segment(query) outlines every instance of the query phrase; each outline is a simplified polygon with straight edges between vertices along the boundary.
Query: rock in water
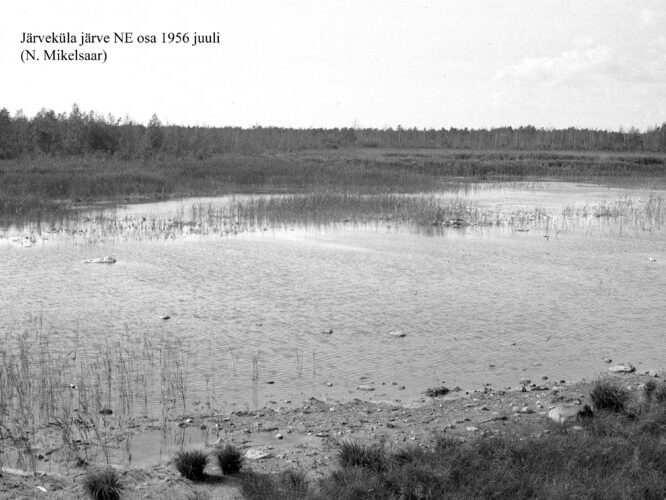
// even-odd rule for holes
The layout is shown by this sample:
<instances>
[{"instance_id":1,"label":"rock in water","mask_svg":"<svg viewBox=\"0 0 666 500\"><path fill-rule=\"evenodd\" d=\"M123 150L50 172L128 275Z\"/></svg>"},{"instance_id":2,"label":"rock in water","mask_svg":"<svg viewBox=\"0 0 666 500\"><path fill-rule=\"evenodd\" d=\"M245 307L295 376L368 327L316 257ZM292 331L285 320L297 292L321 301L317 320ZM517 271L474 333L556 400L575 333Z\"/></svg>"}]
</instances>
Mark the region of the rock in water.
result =
<instances>
[{"instance_id":1,"label":"rock in water","mask_svg":"<svg viewBox=\"0 0 666 500\"><path fill-rule=\"evenodd\" d=\"M567 403L561 403L549 410L548 417L555 422L560 423L574 422L584 418L589 418L593 417L593 411L589 405L583 405L585 406Z\"/></svg>"},{"instance_id":2,"label":"rock in water","mask_svg":"<svg viewBox=\"0 0 666 500\"><path fill-rule=\"evenodd\" d=\"M618 373L630 373L635 371L636 370L634 366L629 363L621 363L623 364L616 365L609 368L610 373L611 372Z\"/></svg>"},{"instance_id":3,"label":"rock in water","mask_svg":"<svg viewBox=\"0 0 666 500\"><path fill-rule=\"evenodd\" d=\"M429 388L424 392L426 396L432 397L436 397L443 396L449 393L450 391L447 387L443 386L438 387L434 388Z\"/></svg>"},{"instance_id":4,"label":"rock in water","mask_svg":"<svg viewBox=\"0 0 666 500\"><path fill-rule=\"evenodd\" d=\"M88 259L82 260L82 263L87 264L93 263L106 264L113 264L117 262L116 259L111 256L107 256L100 258Z\"/></svg>"}]
</instances>

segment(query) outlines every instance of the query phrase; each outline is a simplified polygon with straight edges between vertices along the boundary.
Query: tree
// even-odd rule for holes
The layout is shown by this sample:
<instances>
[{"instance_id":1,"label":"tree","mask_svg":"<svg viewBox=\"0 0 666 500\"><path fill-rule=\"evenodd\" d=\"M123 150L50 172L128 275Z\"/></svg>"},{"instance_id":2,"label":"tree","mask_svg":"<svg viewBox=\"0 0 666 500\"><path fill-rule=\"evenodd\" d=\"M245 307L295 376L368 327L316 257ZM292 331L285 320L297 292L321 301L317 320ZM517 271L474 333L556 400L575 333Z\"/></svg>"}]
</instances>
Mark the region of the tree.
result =
<instances>
[{"instance_id":1,"label":"tree","mask_svg":"<svg viewBox=\"0 0 666 500\"><path fill-rule=\"evenodd\" d=\"M17 149L15 143L15 135L12 124L10 113L5 107L0 112L0 159L5 159L14 158L17 154Z\"/></svg>"},{"instance_id":2,"label":"tree","mask_svg":"<svg viewBox=\"0 0 666 500\"><path fill-rule=\"evenodd\" d=\"M159 119L156 114L153 114L150 121L148 125L146 137L147 143L147 150L152 151L161 150L163 146L164 140L164 133L162 129L162 125Z\"/></svg>"}]
</instances>

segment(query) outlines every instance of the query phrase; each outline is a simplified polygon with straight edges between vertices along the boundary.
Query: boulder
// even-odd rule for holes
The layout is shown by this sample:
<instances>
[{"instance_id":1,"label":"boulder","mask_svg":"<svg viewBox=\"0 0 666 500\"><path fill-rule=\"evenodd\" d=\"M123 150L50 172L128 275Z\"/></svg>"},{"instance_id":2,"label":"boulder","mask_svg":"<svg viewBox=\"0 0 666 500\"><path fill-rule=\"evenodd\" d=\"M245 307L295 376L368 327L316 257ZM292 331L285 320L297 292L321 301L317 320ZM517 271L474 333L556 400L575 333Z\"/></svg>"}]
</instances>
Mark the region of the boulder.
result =
<instances>
[{"instance_id":1,"label":"boulder","mask_svg":"<svg viewBox=\"0 0 666 500\"><path fill-rule=\"evenodd\" d=\"M580 406L582 405L567 403L561 403L550 409L547 416L552 420L558 423L562 423L575 422L585 418L589 418L593 417L593 411L589 405Z\"/></svg>"},{"instance_id":2,"label":"boulder","mask_svg":"<svg viewBox=\"0 0 666 500\"><path fill-rule=\"evenodd\" d=\"M369 385L358 385L356 389L360 391L374 391L375 389L375 388Z\"/></svg>"},{"instance_id":3,"label":"boulder","mask_svg":"<svg viewBox=\"0 0 666 500\"><path fill-rule=\"evenodd\" d=\"M612 366L608 369L610 372L619 373L630 373L635 371L636 370L634 366L629 363L623 363L618 365Z\"/></svg>"}]
</instances>

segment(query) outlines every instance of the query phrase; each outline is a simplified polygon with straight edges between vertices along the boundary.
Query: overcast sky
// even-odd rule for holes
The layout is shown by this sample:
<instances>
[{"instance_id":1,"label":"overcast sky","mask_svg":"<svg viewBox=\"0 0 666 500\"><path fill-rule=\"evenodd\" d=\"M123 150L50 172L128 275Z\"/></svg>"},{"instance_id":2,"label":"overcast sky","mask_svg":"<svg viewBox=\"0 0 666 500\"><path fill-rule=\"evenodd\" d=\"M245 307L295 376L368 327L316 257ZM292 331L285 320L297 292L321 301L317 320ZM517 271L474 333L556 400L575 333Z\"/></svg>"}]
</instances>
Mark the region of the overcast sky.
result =
<instances>
[{"instance_id":1,"label":"overcast sky","mask_svg":"<svg viewBox=\"0 0 666 500\"><path fill-rule=\"evenodd\" d=\"M68 112L74 102L82 108L145 122L156 112L165 124L312 127L478 127L534 125L538 127L644 128L666 122L666 0L626 1L592 0L542 1L536 0L430 1L398 0L274 1L156 1L27 0L3 2L0 20L0 106L31 116L43 107ZM72 45L20 44L23 33L44 34L53 32L106 34L130 30L135 36L173 31L221 34L221 44L194 47L154 44L76 46ZM21 63L21 50L35 48L40 55L45 48L96 52L106 48L107 63L45 61Z\"/></svg>"}]
</instances>

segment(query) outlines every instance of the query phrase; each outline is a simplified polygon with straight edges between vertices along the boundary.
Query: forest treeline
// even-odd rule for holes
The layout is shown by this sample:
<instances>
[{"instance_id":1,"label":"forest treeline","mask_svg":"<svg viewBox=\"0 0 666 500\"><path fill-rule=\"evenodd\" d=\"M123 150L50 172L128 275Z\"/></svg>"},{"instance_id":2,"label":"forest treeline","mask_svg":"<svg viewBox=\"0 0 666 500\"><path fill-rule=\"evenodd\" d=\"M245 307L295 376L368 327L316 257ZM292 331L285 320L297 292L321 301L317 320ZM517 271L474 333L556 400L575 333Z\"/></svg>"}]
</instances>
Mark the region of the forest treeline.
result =
<instances>
[{"instance_id":1,"label":"forest treeline","mask_svg":"<svg viewBox=\"0 0 666 500\"><path fill-rule=\"evenodd\" d=\"M489 150L594 151L623 152L666 152L666 123L643 131L635 129L613 131L571 128L563 129L538 129L532 126L485 129L406 129L401 127L384 129L331 128L294 129L273 127L255 127L248 129L237 127L191 127L162 124L155 114L147 125L82 110L75 104L69 114L43 109L30 119L20 111L12 115L5 107L0 112L0 159L14 159L37 155L64 157L94 155L124 159L139 159L163 155L203 159L221 153L255 154L269 152L287 152L311 149L332 149L349 147L382 148L420 148Z\"/></svg>"}]
</instances>

